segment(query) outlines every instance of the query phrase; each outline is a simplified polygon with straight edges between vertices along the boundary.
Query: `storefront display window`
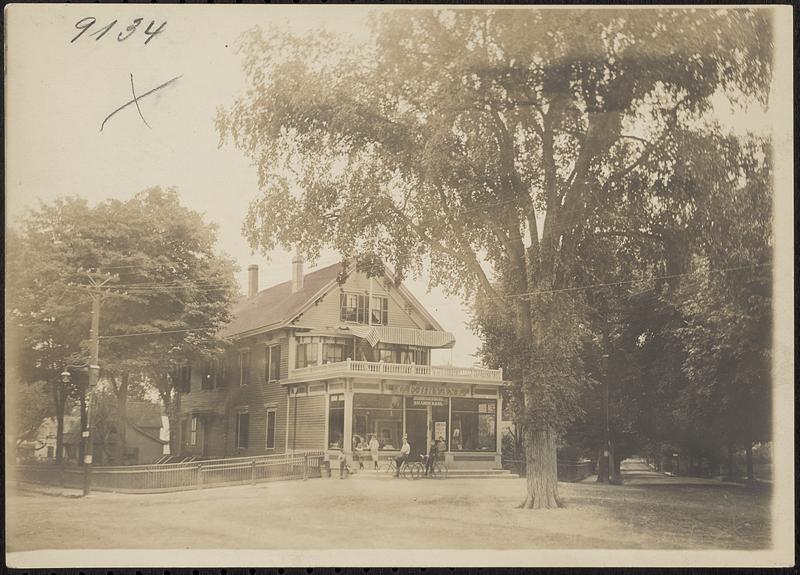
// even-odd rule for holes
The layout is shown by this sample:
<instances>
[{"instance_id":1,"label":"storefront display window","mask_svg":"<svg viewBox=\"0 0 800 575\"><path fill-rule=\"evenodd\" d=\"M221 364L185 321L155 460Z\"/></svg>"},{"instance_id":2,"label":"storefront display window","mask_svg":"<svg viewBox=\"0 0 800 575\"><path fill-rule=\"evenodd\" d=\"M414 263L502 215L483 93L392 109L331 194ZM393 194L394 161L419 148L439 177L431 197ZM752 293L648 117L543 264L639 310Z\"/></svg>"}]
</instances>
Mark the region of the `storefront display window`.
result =
<instances>
[{"instance_id":1,"label":"storefront display window","mask_svg":"<svg viewBox=\"0 0 800 575\"><path fill-rule=\"evenodd\" d=\"M328 449L341 449L344 438L344 394L339 393L331 395L330 406L328 413Z\"/></svg>"},{"instance_id":2,"label":"storefront display window","mask_svg":"<svg viewBox=\"0 0 800 575\"><path fill-rule=\"evenodd\" d=\"M453 398L451 406L452 428L450 449L454 451L496 451L496 400L470 399L457 399Z\"/></svg>"},{"instance_id":3,"label":"storefront display window","mask_svg":"<svg viewBox=\"0 0 800 575\"><path fill-rule=\"evenodd\" d=\"M402 396L395 395L355 394L353 412L353 443L368 442L372 435L376 435L381 450L396 450L400 448L402 440L403 420L403 411Z\"/></svg>"}]
</instances>

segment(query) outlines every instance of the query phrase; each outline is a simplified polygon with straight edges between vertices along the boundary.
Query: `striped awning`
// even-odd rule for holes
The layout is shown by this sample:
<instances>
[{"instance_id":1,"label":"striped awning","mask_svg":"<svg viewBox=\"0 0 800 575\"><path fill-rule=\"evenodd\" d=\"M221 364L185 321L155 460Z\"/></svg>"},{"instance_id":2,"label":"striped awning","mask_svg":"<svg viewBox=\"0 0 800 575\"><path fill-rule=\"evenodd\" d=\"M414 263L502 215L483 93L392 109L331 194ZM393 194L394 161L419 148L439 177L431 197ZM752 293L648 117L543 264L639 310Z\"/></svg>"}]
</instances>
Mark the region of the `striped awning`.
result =
<instances>
[{"instance_id":1,"label":"striped awning","mask_svg":"<svg viewBox=\"0 0 800 575\"><path fill-rule=\"evenodd\" d=\"M346 326L348 330L356 336L365 340L373 347L380 343L406 345L433 348L452 348L456 342L453 334L449 332L408 328L377 326Z\"/></svg>"}]
</instances>

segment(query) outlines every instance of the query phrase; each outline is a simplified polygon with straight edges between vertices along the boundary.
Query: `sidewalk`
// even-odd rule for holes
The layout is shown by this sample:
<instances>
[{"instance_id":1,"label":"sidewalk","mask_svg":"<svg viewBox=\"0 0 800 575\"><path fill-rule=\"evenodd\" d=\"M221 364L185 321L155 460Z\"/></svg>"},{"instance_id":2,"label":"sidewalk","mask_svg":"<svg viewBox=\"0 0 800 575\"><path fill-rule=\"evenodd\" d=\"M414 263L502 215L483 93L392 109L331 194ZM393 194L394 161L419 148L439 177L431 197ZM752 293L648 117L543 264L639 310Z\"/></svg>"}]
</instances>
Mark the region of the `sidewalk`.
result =
<instances>
[{"instance_id":1,"label":"sidewalk","mask_svg":"<svg viewBox=\"0 0 800 575\"><path fill-rule=\"evenodd\" d=\"M82 490L57 486L53 486L44 484L6 482L6 493L18 493L23 496L27 493L32 494L44 495L56 497L77 498L83 497Z\"/></svg>"}]
</instances>

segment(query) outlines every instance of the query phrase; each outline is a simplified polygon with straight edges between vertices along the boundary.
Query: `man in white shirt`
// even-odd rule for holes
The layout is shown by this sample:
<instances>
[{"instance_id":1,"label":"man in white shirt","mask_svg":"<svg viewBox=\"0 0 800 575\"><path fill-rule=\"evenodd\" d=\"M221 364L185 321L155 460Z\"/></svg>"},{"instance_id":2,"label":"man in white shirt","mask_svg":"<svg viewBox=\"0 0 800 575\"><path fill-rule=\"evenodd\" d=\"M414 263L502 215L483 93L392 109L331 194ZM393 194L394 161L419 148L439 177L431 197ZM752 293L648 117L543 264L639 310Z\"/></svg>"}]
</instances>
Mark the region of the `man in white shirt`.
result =
<instances>
[{"instance_id":1,"label":"man in white shirt","mask_svg":"<svg viewBox=\"0 0 800 575\"><path fill-rule=\"evenodd\" d=\"M409 456L411 448L406 435L403 435L403 444L400 451L400 455L395 459L396 467L396 472L395 477L399 477L402 466Z\"/></svg>"}]
</instances>

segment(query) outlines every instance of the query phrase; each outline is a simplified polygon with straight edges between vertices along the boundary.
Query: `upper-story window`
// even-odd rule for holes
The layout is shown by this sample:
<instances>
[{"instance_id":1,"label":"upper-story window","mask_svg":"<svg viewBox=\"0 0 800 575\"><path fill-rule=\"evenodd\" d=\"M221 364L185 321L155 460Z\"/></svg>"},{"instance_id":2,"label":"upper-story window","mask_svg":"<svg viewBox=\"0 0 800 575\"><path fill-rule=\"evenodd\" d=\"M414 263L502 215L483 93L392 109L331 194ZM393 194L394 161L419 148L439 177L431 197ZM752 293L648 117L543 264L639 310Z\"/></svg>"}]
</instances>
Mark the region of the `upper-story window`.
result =
<instances>
[{"instance_id":1,"label":"upper-story window","mask_svg":"<svg viewBox=\"0 0 800 575\"><path fill-rule=\"evenodd\" d=\"M239 355L239 380L240 386L244 386L249 385L250 381L250 350L243 350Z\"/></svg>"},{"instance_id":2,"label":"upper-story window","mask_svg":"<svg viewBox=\"0 0 800 575\"><path fill-rule=\"evenodd\" d=\"M388 325L388 297L372 296L371 317L371 325Z\"/></svg>"},{"instance_id":3,"label":"upper-story window","mask_svg":"<svg viewBox=\"0 0 800 575\"><path fill-rule=\"evenodd\" d=\"M428 349L410 346L390 346L379 344L377 350L377 354L378 360L387 363L392 363L425 365L429 365L429 358Z\"/></svg>"},{"instance_id":4,"label":"upper-story window","mask_svg":"<svg viewBox=\"0 0 800 575\"><path fill-rule=\"evenodd\" d=\"M176 371L173 378L179 391L183 393L189 393L191 390L191 364L185 364Z\"/></svg>"},{"instance_id":5,"label":"upper-story window","mask_svg":"<svg viewBox=\"0 0 800 575\"><path fill-rule=\"evenodd\" d=\"M316 342L310 342L306 343L301 343L296 346L296 368L302 368L311 365L318 365L318 352L319 344Z\"/></svg>"},{"instance_id":6,"label":"upper-story window","mask_svg":"<svg viewBox=\"0 0 800 575\"><path fill-rule=\"evenodd\" d=\"M327 342L323 344L323 363L331 363L340 362L345 360L345 343L333 343Z\"/></svg>"},{"instance_id":7,"label":"upper-story window","mask_svg":"<svg viewBox=\"0 0 800 575\"><path fill-rule=\"evenodd\" d=\"M201 384L201 388L205 390L209 390L217 388L224 387L226 383L225 362L223 358L215 358L204 362L204 370Z\"/></svg>"},{"instance_id":8,"label":"upper-story window","mask_svg":"<svg viewBox=\"0 0 800 575\"><path fill-rule=\"evenodd\" d=\"M279 379L280 363L280 345L270 345L265 348L265 381L276 381Z\"/></svg>"},{"instance_id":9,"label":"upper-story window","mask_svg":"<svg viewBox=\"0 0 800 575\"><path fill-rule=\"evenodd\" d=\"M370 307L370 297L366 295L343 293L340 296L340 320L344 322L350 322L362 324L383 325L388 325L388 297L384 296L372 296L371 305Z\"/></svg>"}]
</instances>

